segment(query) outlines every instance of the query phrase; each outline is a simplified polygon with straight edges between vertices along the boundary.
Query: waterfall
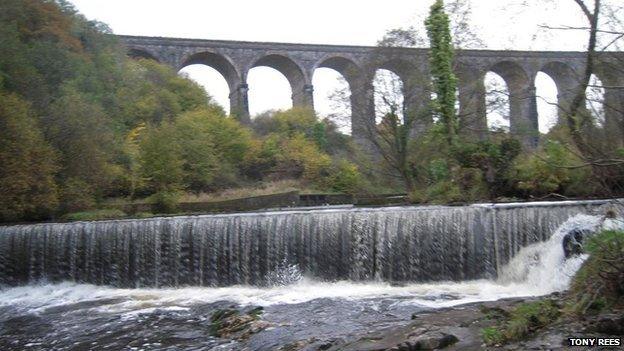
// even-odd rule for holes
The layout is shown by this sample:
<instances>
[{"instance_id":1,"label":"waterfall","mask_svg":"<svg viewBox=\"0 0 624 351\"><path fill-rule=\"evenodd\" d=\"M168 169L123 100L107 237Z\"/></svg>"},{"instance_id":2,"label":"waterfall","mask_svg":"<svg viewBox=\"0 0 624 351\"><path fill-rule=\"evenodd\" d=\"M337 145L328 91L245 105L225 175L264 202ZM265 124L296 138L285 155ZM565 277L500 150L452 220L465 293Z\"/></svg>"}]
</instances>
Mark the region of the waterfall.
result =
<instances>
[{"instance_id":1,"label":"waterfall","mask_svg":"<svg viewBox=\"0 0 624 351\"><path fill-rule=\"evenodd\" d=\"M457 207L435 206L351 209L303 210L107 221L21 225L0 227L0 285L11 286L37 282L70 281L129 288L152 287L268 285L278 270L297 268L304 276L325 281L351 280L358 281L412 282L457 281L498 277L503 267L524 247L548 240L557 227L573 215L590 212L606 201L560 202L494 205L486 204Z\"/></svg>"}]
</instances>

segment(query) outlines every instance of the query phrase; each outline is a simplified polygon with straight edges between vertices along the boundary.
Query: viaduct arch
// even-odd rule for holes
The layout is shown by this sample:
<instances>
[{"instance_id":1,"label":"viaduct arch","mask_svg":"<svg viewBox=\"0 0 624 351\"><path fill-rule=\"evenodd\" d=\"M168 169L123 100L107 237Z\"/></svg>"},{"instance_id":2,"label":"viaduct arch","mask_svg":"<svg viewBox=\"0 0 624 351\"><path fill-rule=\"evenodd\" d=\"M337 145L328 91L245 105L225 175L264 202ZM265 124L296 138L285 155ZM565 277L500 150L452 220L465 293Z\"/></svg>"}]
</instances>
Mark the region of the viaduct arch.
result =
<instances>
[{"instance_id":1,"label":"viaduct arch","mask_svg":"<svg viewBox=\"0 0 624 351\"><path fill-rule=\"evenodd\" d=\"M293 106L314 107L312 77L316 68L331 68L340 73L347 81L351 90L352 122L352 134L355 140L365 143L366 134L375 123L373 88L372 80L377 69L387 69L397 74L403 80L405 109L416 116L425 109L431 92L427 89L428 50L417 48L398 48L232 41L132 36L119 37L132 57L151 58L179 70L190 64L205 64L215 69L223 75L229 85L231 112L243 123L250 122L246 81L249 70L258 66L268 66L281 72L288 80L292 89ZM486 131L484 75L488 72L495 72L504 79L509 89L511 133L522 140L526 146L536 146L539 137L537 107L534 81L538 72L544 72L553 79L558 89L559 109L563 111L572 99L572 92L578 86L585 62L585 52L467 50L457 51L455 69L459 80L458 89L460 122L466 129L482 136ZM605 100L609 107L604 110L607 125L621 125L624 120L624 52L606 52L598 54L596 75L605 83ZM416 129L431 121L416 122Z\"/></svg>"}]
</instances>

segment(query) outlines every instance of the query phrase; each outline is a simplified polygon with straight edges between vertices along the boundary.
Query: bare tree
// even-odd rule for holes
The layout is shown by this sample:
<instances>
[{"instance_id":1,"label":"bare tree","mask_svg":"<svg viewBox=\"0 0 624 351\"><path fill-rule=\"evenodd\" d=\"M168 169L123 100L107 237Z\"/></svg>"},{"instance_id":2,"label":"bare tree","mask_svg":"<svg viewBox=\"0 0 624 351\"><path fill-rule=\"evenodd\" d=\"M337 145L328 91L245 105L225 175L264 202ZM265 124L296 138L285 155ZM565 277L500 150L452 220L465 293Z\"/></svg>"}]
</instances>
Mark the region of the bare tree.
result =
<instances>
[{"instance_id":1,"label":"bare tree","mask_svg":"<svg viewBox=\"0 0 624 351\"><path fill-rule=\"evenodd\" d=\"M606 85L596 80L595 75L600 72L610 76L624 76L624 61L621 55L609 53L621 48L624 42L624 24L621 19L624 12L624 6L607 0L568 0L574 3L582 13L586 21L586 25L573 26L567 25L562 26L542 25L543 29L587 32L588 37L585 64L579 78L577 86L573 91L573 97L569 106L558 105L566 128L574 147L570 151L575 153L582 160L582 164L565 166L571 168L589 167L593 176L607 191L620 195L624 189L624 112L621 107L622 89L622 79L615 79ZM607 101L605 92L608 88L612 93L620 91L616 104ZM606 120L605 109L609 109L612 120ZM604 71L608 66L608 72Z\"/></svg>"}]
</instances>

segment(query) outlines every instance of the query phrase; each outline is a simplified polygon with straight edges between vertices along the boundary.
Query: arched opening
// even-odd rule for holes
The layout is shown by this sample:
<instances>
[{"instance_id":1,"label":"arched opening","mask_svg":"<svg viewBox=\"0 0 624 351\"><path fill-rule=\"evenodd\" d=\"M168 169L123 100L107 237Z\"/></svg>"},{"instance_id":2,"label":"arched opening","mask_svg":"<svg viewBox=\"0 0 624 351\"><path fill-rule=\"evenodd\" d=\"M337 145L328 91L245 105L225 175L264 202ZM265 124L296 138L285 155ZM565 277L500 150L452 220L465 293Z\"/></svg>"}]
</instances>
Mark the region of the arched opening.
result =
<instances>
[{"instance_id":1,"label":"arched opening","mask_svg":"<svg viewBox=\"0 0 624 351\"><path fill-rule=\"evenodd\" d=\"M397 116L402 124L404 121L404 91L402 79L395 73L387 69L376 69L373 81L375 112L375 118L377 123L379 123L388 115L393 114Z\"/></svg>"},{"instance_id":2,"label":"arched opening","mask_svg":"<svg viewBox=\"0 0 624 351\"><path fill-rule=\"evenodd\" d=\"M493 131L497 131L510 132L510 91L506 82L500 75L491 71L486 73L484 78L486 111L486 118L488 130Z\"/></svg>"},{"instance_id":3,"label":"arched opening","mask_svg":"<svg viewBox=\"0 0 624 351\"><path fill-rule=\"evenodd\" d=\"M538 119L538 128L540 133L547 134L558 122L559 111L558 90L556 83L550 75L540 71L537 74L535 78L535 86L537 103Z\"/></svg>"},{"instance_id":4,"label":"arched opening","mask_svg":"<svg viewBox=\"0 0 624 351\"><path fill-rule=\"evenodd\" d=\"M341 132L353 135L354 119L358 120L355 124L359 123L360 119L366 118L366 107L370 101L366 101L367 96L363 88L361 71L357 65L349 59L342 57L330 57L322 60L316 67L313 77L315 110L322 116L324 105L326 102L331 114L337 115L333 121L337 124Z\"/></svg>"},{"instance_id":5,"label":"arched opening","mask_svg":"<svg viewBox=\"0 0 624 351\"><path fill-rule=\"evenodd\" d=\"M135 59L148 59L153 60L157 62L159 62L154 55L153 55L146 50L136 48L132 48L128 50L127 55L132 58Z\"/></svg>"},{"instance_id":6,"label":"arched opening","mask_svg":"<svg viewBox=\"0 0 624 351\"><path fill-rule=\"evenodd\" d=\"M604 106L605 96L605 90L604 85L600 79L594 74L592 74L589 83L589 85L586 91L586 107L591 115L595 124L600 127L604 126L605 122L605 110Z\"/></svg>"},{"instance_id":7,"label":"arched opening","mask_svg":"<svg viewBox=\"0 0 624 351\"><path fill-rule=\"evenodd\" d=\"M201 64L194 64L183 67L179 72L179 74L193 80L203 87L211 98L218 104L223 107L226 113L230 114L230 90L226 79L215 68Z\"/></svg>"},{"instance_id":8,"label":"arched opening","mask_svg":"<svg viewBox=\"0 0 624 351\"><path fill-rule=\"evenodd\" d=\"M571 102L576 94L579 86L580 78L568 64L561 62L550 62L545 64L537 75L535 81L538 111L539 116L538 121L541 133L547 132L545 127L549 126L553 126L565 116L569 111ZM553 108L557 110L553 112Z\"/></svg>"},{"instance_id":9,"label":"arched opening","mask_svg":"<svg viewBox=\"0 0 624 351\"><path fill-rule=\"evenodd\" d=\"M206 89L209 94L229 113L234 109L238 109L241 107L231 104L237 101L232 99L233 94L239 87L241 83L240 74L229 58L220 54L211 52L200 52L188 56L183 62L179 68L179 72L186 74L191 78L195 80ZM225 80L226 86L222 85Z\"/></svg>"},{"instance_id":10,"label":"arched opening","mask_svg":"<svg viewBox=\"0 0 624 351\"><path fill-rule=\"evenodd\" d=\"M320 67L315 70L313 75L314 97L314 109L318 116L322 118L326 118L335 124L342 133L347 134L351 134L351 117L352 113L351 100L351 91L347 81L336 69Z\"/></svg>"},{"instance_id":11,"label":"arched opening","mask_svg":"<svg viewBox=\"0 0 624 351\"><path fill-rule=\"evenodd\" d=\"M503 79L506 87L502 87L500 80L497 86L491 87L492 95L492 99L499 102L493 103L489 113L492 114L492 124L496 124L504 129L508 126L510 133L519 138L526 147L535 147L539 139L534 85L532 80L521 65L512 61L501 61L490 67L488 71L496 74ZM502 117L502 120L498 119L496 115Z\"/></svg>"},{"instance_id":12,"label":"arched opening","mask_svg":"<svg viewBox=\"0 0 624 351\"><path fill-rule=\"evenodd\" d=\"M302 70L296 63L286 56L271 54L258 59L252 66L247 75L247 81L249 88L249 103L250 111L252 115L269 110L278 109L286 109L296 106L303 106L308 98L304 91L306 79Z\"/></svg>"},{"instance_id":13,"label":"arched opening","mask_svg":"<svg viewBox=\"0 0 624 351\"><path fill-rule=\"evenodd\" d=\"M249 88L248 93L250 116L254 116L270 110L285 110L293 107L292 98L292 90L288 80L280 71L269 67L255 67L248 72L247 79L247 83Z\"/></svg>"}]
</instances>

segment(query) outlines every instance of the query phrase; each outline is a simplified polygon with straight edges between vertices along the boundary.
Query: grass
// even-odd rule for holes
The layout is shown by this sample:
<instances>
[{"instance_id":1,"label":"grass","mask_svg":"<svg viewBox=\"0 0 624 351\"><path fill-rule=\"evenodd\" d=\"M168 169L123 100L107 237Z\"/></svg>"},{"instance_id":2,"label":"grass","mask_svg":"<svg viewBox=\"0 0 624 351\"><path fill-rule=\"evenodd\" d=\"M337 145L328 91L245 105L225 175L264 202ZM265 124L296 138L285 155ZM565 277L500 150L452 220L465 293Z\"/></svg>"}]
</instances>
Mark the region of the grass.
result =
<instances>
[{"instance_id":1,"label":"grass","mask_svg":"<svg viewBox=\"0 0 624 351\"><path fill-rule=\"evenodd\" d=\"M495 326L484 328L481 331L484 342L488 345L500 345L510 341L520 340L557 320L561 314L558 304L552 299L538 301L520 304L510 312L506 318L499 326Z\"/></svg>"},{"instance_id":2,"label":"grass","mask_svg":"<svg viewBox=\"0 0 624 351\"><path fill-rule=\"evenodd\" d=\"M483 328L481 332L482 333L482 337L485 343L490 346L503 344L505 342L505 338L501 331L496 327L486 327L488 328Z\"/></svg>"}]
</instances>

